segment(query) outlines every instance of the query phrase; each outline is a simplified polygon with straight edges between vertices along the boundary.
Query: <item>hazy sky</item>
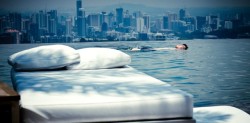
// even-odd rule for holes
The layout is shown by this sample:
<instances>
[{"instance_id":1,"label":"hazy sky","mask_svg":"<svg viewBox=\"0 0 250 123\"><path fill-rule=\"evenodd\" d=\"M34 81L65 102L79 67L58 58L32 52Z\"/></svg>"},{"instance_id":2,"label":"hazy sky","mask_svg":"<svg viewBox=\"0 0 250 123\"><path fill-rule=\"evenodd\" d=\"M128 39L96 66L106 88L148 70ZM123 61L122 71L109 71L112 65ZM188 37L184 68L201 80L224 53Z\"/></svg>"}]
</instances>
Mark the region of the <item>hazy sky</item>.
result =
<instances>
[{"instance_id":1,"label":"hazy sky","mask_svg":"<svg viewBox=\"0 0 250 123\"><path fill-rule=\"evenodd\" d=\"M250 7L250 0L82 0L84 8L101 7L108 5L119 4L122 6L123 3L127 3L140 4L152 7L167 8L181 8L186 7L184 8L201 7ZM75 8L76 0L0 0L0 10L21 10L25 11L30 10L50 9L67 10L74 10Z\"/></svg>"}]
</instances>

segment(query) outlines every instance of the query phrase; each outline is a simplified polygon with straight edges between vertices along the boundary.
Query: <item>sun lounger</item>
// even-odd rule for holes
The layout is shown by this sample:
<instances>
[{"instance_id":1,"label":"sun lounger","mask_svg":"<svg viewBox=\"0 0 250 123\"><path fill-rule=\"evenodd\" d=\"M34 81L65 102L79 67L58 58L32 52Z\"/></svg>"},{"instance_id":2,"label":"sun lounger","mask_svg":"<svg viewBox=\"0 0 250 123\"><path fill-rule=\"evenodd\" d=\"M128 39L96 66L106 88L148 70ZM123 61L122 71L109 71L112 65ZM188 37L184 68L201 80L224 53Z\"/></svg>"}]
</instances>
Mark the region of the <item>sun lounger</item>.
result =
<instances>
[{"instance_id":1,"label":"sun lounger","mask_svg":"<svg viewBox=\"0 0 250 123\"><path fill-rule=\"evenodd\" d=\"M192 96L161 81L138 71L130 67L126 67L122 68L93 70L70 70L50 71L28 72L18 72L12 71L13 85L15 85L17 92L20 94L21 98L20 104L22 108L23 121L26 122L98 122L103 121L107 122L124 121L164 120L168 119L189 121L192 120L193 112L193 107Z\"/></svg>"}]
</instances>

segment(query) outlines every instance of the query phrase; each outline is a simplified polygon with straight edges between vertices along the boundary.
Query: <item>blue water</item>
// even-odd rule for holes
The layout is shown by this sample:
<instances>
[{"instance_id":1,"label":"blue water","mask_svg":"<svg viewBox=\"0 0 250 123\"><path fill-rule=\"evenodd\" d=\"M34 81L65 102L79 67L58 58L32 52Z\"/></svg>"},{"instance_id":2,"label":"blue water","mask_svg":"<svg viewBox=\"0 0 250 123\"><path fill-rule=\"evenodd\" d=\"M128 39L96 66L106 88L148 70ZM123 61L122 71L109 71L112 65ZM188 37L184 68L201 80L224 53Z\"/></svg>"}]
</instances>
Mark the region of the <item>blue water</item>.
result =
<instances>
[{"instance_id":1,"label":"blue water","mask_svg":"<svg viewBox=\"0 0 250 123\"><path fill-rule=\"evenodd\" d=\"M177 44L182 43L188 44L190 48L186 51L180 50L155 51L149 52L135 52L123 51L129 54L132 58L131 66L152 76L170 84L193 95L194 95L194 107L221 105L231 105L250 113L250 39L224 39L222 40L198 40L170 41L158 42L154 41L140 42L95 42L77 43L65 44L77 49L85 47L109 47L113 48L130 46L131 47L145 45L155 47L173 47ZM10 68L6 61L9 55L19 51L41 45L48 45L46 44L19 44L15 45L0 45L0 81L6 82L11 86L11 82L9 74Z\"/></svg>"}]
</instances>

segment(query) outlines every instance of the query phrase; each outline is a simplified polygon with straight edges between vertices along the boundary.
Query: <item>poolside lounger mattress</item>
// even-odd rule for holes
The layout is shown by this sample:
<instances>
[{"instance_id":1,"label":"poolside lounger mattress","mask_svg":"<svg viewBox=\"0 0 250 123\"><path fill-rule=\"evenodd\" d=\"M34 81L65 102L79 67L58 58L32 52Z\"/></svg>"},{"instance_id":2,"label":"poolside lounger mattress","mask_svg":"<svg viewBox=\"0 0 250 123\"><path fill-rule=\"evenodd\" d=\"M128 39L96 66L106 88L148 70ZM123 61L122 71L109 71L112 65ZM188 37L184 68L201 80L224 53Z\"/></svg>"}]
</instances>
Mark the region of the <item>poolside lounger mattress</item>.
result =
<instances>
[{"instance_id":1,"label":"poolside lounger mattress","mask_svg":"<svg viewBox=\"0 0 250 123\"><path fill-rule=\"evenodd\" d=\"M192 118L193 114L193 104L191 95L176 88L168 84L143 73L130 67L126 67L124 68L89 70L70 70L48 71L22 72L17 72L12 70L12 79L13 85L21 97L20 103L22 110L22 119L24 123L35 122L37 123L42 122L56 122L60 123L65 122L98 122L135 121L161 119Z\"/></svg>"}]
</instances>

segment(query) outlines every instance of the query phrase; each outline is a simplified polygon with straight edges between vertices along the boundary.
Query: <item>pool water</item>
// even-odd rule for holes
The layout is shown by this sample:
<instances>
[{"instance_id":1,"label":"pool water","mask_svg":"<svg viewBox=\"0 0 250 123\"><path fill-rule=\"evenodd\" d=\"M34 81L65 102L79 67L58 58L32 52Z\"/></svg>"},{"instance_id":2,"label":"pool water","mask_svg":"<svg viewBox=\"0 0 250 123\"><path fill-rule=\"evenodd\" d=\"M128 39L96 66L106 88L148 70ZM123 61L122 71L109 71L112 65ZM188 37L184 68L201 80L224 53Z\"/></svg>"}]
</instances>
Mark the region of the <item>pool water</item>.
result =
<instances>
[{"instance_id":1,"label":"pool water","mask_svg":"<svg viewBox=\"0 0 250 123\"><path fill-rule=\"evenodd\" d=\"M77 49L87 47L103 47L118 48L125 47L148 46L156 48L169 47L173 47L177 44L185 43L189 45L189 50L167 50L147 52L133 52L123 49L119 49L129 54L132 58L131 66L143 72L172 85L193 95L194 97L194 107L221 105L231 105L250 113L250 39L222 39L220 40L193 40L159 41L117 42L95 42L75 43L65 44ZM11 85L10 74L10 67L7 63L8 56L19 51L41 45L49 45L47 44L8 44L4 45L0 45L0 55L1 53L0 62L0 81L4 81Z\"/></svg>"}]
</instances>

